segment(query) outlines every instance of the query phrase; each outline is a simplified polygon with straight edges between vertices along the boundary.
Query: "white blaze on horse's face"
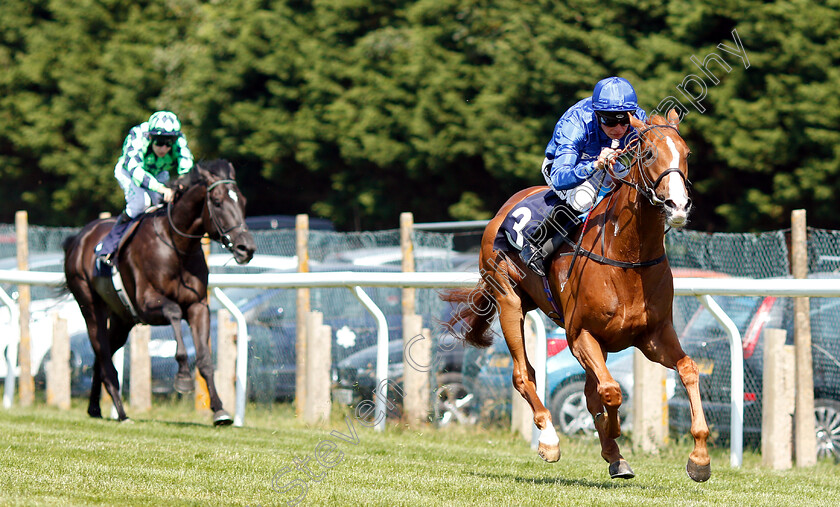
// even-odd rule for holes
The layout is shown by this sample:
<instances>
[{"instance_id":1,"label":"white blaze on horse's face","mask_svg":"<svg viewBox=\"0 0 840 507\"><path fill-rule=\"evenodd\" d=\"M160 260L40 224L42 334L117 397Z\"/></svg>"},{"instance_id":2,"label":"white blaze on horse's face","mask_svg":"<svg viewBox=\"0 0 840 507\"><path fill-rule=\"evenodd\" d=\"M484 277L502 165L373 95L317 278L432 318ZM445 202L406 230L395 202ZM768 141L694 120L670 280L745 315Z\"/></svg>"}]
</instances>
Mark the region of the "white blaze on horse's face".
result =
<instances>
[{"instance_id":1,"label":"white blaze on horse's face","mask_svg":"<svg viewBox=\"0 0 840 507\"><path fill-rule=\"evenodd\" d=\"M228 192L228 194L231 200L232 200L236 203L238 203L238 197L235 191L231 189L229 189Z\"/></svg>"},{"instance_id":2,"label":"white blaze on horse's face","mask_svg":"<svg viewBox=\"0 0 840 507\"><path fill-rule=\"evenodd\" d=\"M672 172L666 176L661 184L667 188L667 196L665 199L666 221L669 226L677 228L683 227L687 222L688 214L690 207L690 201L686 190L684 178L676 172ZM681 168L682 157L679 150L671 137L666 137L665 140L669 149L669 154L663 154L667 158L671 158L667 168Z\"/></svg>"}]
</instances>

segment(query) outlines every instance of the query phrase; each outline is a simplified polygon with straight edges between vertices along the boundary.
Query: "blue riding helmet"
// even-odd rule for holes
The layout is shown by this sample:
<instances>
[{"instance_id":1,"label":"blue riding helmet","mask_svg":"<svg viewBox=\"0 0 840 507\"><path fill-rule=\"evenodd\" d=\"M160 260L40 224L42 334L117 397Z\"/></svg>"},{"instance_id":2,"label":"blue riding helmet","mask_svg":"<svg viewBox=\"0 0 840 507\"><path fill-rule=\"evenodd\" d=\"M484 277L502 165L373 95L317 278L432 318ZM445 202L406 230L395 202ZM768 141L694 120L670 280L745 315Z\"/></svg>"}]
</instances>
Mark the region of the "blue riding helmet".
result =
<instances>
[{"instance_id":1,"label":"blue riding helmet","mask_svg":"<svg viewBox=\"0 0 840 507\"><path fill-rule=\"evenodd\" d=\"M635 111L638 107L637 96L635 90L628 80L618 77L610 77L602 80L597 83L594 89L592 97L592 109L595 111L607 111L611 112L626 111Z\"/></svg>"}]
</instances>

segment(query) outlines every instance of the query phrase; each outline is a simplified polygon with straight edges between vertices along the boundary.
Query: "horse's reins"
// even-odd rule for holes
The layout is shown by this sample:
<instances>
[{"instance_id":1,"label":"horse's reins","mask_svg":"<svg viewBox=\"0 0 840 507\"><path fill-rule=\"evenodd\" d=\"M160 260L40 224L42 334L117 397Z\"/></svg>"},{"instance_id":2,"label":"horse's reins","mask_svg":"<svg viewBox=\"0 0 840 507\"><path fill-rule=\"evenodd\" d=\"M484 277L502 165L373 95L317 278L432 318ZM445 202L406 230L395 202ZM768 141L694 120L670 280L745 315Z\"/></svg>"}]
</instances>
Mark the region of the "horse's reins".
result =
<instances>
[{"instance_id":1,"label":"horse's reins","mask_svg":"<svg viewBox=\"0 0 840 507\"><path fill-rule=\"evenodd\" d=\"M613 260L580 247L593 208L587 215L577 242L574 242L565 236L561 236L562 240L574 248L572 252L561 253L557 256L573 255L566 279L570 277L574 263L579 253L597 262L626 269L649 267L660 263L666 259L667 254L651 260L640 262L630 262ZM639 169L640 176L644 185L611 174L612 179L635 189L639 194L648 199L653 206L664 205L664 202L655 195L655 190L666 175L676 172L683 178L684 184L690 184L684 173L678 168L669 168L664 171L652 183L641 166L641 155L637 155L634 160ZM640 132L636 138L626 145L624 149L618 151L616 158L633 148L639 141L642 135L653 129L660 128L670 128L679 131L671 125L653 125ZM601 186L607 173L606 169L601 180ZM605 237L602 230L602 243ZM602 244L602 251L606 248ZM606 225L606 214L604 220Z\"/></svg>"},{"instance_id":2,"label":"horse's reins","mask_svg":"<svg viewBox=\"0 0 840 507\"><path fill-rule=\"evenodd\" d=\"M206 206L212 221L219 234L219 243L229 251L233 251L233 243L229 233L244 226L244 222L225 230L224 231L210 203L210 191L221 184L230 183L236 184L235 180L226 179L216 181L207 187L206 194ZM186 238L195 239L201 238L205 235L194 235L182 232L175 225L171 217L172 201L167 206L167 215L169 223L171 229L179 235Z\"/></svg>"}]
</instances>

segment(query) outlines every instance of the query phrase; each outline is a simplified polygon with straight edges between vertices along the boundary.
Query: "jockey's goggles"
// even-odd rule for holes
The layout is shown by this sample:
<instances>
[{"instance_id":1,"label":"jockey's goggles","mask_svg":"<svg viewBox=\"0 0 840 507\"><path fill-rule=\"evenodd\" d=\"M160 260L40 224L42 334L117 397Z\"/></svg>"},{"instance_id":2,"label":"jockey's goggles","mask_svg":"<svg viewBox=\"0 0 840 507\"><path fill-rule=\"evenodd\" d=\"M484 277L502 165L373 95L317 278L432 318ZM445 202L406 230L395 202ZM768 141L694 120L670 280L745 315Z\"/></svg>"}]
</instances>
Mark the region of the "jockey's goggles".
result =
<instances>
[{"instance_id":1,"label":"jockey's goggles","mask_svg":"<svg viewBox=\"0 0 840 507\"><path fill-rule=\"evenodd\" d=\"M156 146L165 147L163 146L170 147L175 143L176 138L172 136L156 136L151 139Z\"/></svg>"},{"instance_id":2,"label":"jockey's goggles","mask_svg":"<svg viewBox=\"0 0 840 507\"><path fill-rule=\"evenodd\" d=\"M614 127L618 125L630 125L630 112L621 111L617 112L603 111L596 111L595 113L598 118L600 123L607 127Z\"/></svg>"}]
</instances>

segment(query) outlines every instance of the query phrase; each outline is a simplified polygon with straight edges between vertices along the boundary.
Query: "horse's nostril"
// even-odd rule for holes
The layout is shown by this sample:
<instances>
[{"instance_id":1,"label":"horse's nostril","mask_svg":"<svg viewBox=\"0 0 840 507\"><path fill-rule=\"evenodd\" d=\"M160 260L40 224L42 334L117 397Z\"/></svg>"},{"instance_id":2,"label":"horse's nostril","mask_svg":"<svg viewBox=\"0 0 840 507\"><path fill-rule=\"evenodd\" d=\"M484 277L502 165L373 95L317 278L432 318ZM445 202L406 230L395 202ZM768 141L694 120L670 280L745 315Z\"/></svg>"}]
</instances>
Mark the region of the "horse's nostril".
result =
<instances>
[{"instance_id":1,"label":"horse's nostril","mask_svg":"<svg viewBox=\"0 0 840 507\"><path fill-rule=\"evenodd\" d=\"M672 209L676 208L676 205L674 201L670 199L668 199L664 201L664 206L670 209Z\"/></svg>"},{"instance_id":2,"label":"horse's nostril","mask_svg":"<svg viewBox=\"0 0 840 507\"><path fill-rule=\"evenodd\" d=\"M686 209L688 211L692 209L693 202L690 198L687 200Z\"/></svg>"}]
</instances>

